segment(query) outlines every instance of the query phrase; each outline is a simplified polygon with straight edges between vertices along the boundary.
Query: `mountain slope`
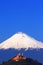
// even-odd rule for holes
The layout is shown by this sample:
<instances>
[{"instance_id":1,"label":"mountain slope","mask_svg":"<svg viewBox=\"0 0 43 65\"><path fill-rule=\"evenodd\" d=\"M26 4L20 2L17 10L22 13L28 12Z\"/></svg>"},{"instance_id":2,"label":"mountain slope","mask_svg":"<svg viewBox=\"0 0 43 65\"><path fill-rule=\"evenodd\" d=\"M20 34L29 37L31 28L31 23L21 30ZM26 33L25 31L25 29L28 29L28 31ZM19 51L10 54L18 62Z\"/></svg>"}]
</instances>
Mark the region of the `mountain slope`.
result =
<instances>
[{"instance_id":1,"label":"mountain slope","mask_svg":"<svg viewBox=\"0 0 43 65\"><path fill-rule=\"evenodd\" d=\"M17 61L9 60L8 62L4 62L3 64L0 65L43 65L36 60L30 59L32 58L27 58L26 60L21 60Z\"/></svg>"},{"instance_id":2,"label":"mountain slope","mask_svg":"<svg viewBox=\"0 0 43 65\"><path fill-rule=\"evenodd\" d=\"M25 49L32 48L43 48L43 43L40 42L32 38L25 34L21 32L22 33L17 33L7 40L0 44L0 49L3 49L1 48L5 49L12 48L16 49L27 48Z\"/></svg>"}]
</instances>

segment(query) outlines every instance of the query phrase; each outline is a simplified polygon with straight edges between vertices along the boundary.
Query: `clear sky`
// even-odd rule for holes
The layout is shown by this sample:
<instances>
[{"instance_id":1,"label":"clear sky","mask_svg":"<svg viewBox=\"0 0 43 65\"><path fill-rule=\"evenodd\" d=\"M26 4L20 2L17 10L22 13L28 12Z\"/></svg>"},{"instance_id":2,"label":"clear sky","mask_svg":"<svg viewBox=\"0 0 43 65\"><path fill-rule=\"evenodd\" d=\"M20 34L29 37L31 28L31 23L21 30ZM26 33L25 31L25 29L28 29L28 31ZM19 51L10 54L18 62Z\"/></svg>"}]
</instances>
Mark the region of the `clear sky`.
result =
<instances>
[{"instance_id":1,"label":"clear sky","mask_svg":"<svg viewBox=\"0 0 43 65\"><path fill-rule=\"evenodd\" d=\"M23 32L36 39L43 42L43 0L0 0L0 42L1 42L12 36L14 34L18 32Z\"/></svg>"}]
</instances>

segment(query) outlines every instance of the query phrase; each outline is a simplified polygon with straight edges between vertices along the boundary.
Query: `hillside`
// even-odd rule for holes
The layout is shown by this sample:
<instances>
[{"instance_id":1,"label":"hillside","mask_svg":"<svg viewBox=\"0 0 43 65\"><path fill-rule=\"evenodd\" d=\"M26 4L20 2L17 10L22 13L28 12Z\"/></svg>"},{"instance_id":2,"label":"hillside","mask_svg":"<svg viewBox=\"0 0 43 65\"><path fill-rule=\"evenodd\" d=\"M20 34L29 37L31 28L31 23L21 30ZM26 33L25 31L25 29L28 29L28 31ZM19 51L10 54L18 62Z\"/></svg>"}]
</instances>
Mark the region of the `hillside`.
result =
<instances>
[{"instance_id":1,"label":"hillside","mask_svg":"<svg viewBox=\"0 0 43 65\"><path fill-rule=\"evenodd\" d=\"M20 54L18 54L18 55L14 57L10 60L6 62L2 62L4 63L0 65L43 65L36 60L30 59L32 58L27 58Z\"/></svg>"},{"instance_id":2,"label":"hillside","mask_svg":"<svg viewBox=\"0 0 43 65\"><path fill-rule=\"evenodd\" d=\"M9 60L9 61L2 64L0 65L43 65L37 61L36 61L32 59L28 58L25 60L18 60L20 61Z\"/></svg>"}]
</instances>

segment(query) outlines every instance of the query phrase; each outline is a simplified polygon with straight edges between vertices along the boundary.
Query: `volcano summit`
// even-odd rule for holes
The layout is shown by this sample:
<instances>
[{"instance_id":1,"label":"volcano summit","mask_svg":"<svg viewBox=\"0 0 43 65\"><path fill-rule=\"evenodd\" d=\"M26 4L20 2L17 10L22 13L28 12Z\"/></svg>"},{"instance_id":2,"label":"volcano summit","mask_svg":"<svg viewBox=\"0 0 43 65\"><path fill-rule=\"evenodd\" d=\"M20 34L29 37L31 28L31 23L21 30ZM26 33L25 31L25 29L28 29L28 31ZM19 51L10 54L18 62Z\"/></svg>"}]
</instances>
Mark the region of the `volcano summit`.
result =
<instances>
[{"instance_id":1,"label":"volcano summit","mask_svg":"<svg viewBox=\"0 0 43 65\"><path fill-rule=\"evenodd\" d=\"M33 48L43 48L43 43L36 40L25 34L21 32L17 33L7 40L0 44L0 49L3 49L1 48L5 49L12 48L17 49L26 48L24 49Z\"/></svg>"}]
</instances>

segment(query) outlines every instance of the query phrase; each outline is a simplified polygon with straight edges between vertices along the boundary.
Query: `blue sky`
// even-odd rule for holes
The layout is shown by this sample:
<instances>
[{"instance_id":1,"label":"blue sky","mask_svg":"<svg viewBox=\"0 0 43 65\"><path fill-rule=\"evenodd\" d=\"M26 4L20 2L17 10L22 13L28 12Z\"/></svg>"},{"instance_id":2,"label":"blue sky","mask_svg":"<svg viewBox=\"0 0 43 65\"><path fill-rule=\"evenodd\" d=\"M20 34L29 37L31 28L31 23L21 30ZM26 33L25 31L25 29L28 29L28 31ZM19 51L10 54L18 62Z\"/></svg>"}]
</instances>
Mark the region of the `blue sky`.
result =
<instances>
[{"instance_id":1,"label":"blue sky","mask_svg":"<svg viewBox=\"0 0 43 65\"><path fill-rule=\"evenodd\" d=\"M23 32L36 39L43 42L43 0L0 0L0 43L12 36L14 34L18 32Z\"/></svg>"}]
</instances>

